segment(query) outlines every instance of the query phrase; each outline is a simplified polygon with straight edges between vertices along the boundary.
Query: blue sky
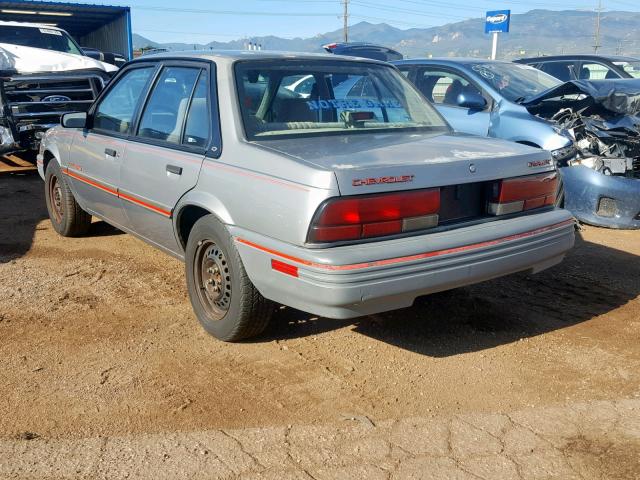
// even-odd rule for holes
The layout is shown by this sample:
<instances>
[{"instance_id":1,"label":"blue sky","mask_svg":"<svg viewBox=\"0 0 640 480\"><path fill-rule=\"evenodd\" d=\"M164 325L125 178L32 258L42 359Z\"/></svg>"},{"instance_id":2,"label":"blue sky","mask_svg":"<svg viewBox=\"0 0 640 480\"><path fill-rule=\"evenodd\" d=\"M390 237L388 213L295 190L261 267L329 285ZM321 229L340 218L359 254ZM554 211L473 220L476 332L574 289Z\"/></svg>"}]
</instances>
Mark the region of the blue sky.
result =
<instances>
[{"instance_id":1,"label":"blue sky","mask_svg":"<svg viewBox=\"0 0 640 480\"><path fill-rule=\"evenodd\" d=\"M143 0L94 2L85 0L86 3L122 4L132 6L133 31L158 42L206 43L213 40L224 41L251 36L272 35L289 38L306 37L342 28L342 0L239 0L235 2L210 0ZM374 23L384 22L399 28L426 27L441 25L474 17L482 17L486 10L510 8L513 13L521 13L537 8L557 10L572 9L594 10L597 6L597 0L566 0L561 3L556 0L407 0L349 0L350 24L365 20ZM601 0L604 12L614 10L640 11L640 0Z\"/></svg>"}]
</instances>

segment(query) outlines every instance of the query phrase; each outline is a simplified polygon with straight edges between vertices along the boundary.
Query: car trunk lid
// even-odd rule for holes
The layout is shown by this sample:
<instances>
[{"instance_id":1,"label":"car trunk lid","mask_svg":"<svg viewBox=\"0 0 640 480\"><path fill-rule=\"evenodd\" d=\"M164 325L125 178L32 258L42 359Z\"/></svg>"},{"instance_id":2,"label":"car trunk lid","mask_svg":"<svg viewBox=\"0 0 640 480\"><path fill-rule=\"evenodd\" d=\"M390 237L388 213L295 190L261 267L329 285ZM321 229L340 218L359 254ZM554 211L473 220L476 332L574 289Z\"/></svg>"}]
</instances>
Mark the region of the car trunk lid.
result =
<instances>
[{"instance_id":1,"label":"car trunk lid","mask_svg":"<svg viewBox=\"0 0 640 480\"><path fill-rule=\"evenodd\" d=\"M381 133L377 134L362 134L262 140L254 143L260 146L283 154L319 168L334 171L341 195L367 194L403 190L471 184L543 172L554 168L548 152L501 140L483 138L460 134L408 133ZM465 187L468 195L473 195L471 187Z\"/></svg>"}]
</instances>

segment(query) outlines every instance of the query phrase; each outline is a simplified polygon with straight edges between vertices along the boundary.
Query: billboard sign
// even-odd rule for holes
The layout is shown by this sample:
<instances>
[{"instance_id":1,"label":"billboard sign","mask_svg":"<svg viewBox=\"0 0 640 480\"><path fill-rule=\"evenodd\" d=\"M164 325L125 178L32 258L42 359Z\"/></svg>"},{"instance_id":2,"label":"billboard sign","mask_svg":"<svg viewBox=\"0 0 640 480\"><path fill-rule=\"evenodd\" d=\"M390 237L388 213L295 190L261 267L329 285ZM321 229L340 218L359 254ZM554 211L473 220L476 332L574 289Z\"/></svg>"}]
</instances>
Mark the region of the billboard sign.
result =
<instances>
[{"instance_id":1,"label":"billboard sign","mask_svg":"<svg viewBox=\"0 0 640 480\"><path fill-rule=\"evenodd\" d=\"M505 33L509 32L510 14L510 10L498 10L496 11L490 11L486 12L485 23L485 33L495 33L493 32Z\"/></svg>"}]
</instances>

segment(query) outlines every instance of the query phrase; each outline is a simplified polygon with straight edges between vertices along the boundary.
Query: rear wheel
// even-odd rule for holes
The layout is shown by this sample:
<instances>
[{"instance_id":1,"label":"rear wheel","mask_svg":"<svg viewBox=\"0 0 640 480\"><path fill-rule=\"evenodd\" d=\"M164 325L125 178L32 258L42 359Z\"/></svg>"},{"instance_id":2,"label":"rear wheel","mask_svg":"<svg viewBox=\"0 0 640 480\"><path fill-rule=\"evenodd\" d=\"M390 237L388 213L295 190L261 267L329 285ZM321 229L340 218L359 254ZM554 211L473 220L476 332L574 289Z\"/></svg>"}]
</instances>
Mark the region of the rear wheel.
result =
<instances>
[{"instance_id":1,"label":"rear wheel","mask_svg":"<svg viewBox=\"0 0 640 480\"><path fill-rule=\"evenodd\" d=\"M86 212L80 207L72 193L66 180L63 175L59 165L56 160L51 160L48 165L45 173L46 203L51 222L56 232L63 236L69 237L78 236L86 233L89 229L91 222L91 215Z\"/></svg>"},{"instance_id":2,"label":"rear wheel","mask_svg":"<svg viewBox=\"0 0 640 480\"><path fill-rule=\"evenodd\" d=\"M188 292L195 313L199 321L206 331L220 340L235 341L258 335L266 328L273 312L273 304L259 293L248 277L232 238L224 226L212 215L206 215L195 223L188 238L185 257Z\"/></svg>"}]
</instances>

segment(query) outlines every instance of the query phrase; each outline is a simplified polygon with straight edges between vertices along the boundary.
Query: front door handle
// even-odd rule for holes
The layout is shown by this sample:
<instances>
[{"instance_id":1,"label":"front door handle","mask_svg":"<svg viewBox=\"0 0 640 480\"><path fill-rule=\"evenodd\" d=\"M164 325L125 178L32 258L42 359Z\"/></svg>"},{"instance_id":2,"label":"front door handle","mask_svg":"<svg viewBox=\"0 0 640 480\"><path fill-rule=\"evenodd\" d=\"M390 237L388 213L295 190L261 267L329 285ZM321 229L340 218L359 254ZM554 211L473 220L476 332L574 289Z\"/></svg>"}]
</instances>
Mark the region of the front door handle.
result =
<instances>
[{"instance_id":1,"label":"front door handle","mask_svg":"<svg viewBox=\"0 0 640 480\"><path fill-rule=\"evenodd\" d=\"M166 166L166 171L177 175L181 175L183 170L182 167L177 166L168 164Z\"/></svg>"},{"instance_id":2,"label":"front door handle","mask_svg":"<svg viewBox=\"0 0 640 480\"><path fill-rule=\"evenodd\" d=\"M117 152L115 149L109 148L105 148L105 149L104 153L108 156L115 157L117 156Z\"/></svg>"}]
</instances>

